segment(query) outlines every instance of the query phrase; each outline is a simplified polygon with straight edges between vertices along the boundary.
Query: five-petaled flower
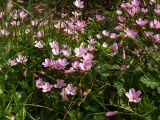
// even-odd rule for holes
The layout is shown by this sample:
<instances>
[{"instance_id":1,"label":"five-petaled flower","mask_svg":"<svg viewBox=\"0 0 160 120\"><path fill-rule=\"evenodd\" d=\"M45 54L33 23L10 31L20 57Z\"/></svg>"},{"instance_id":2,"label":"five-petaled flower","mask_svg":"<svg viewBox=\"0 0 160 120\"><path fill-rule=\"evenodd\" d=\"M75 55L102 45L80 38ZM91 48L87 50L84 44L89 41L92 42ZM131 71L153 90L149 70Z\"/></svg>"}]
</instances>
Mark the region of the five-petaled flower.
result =
<instances>
[{"instance_id":1,"label":"five-petaled flower","mask_svg":"<svg viewBox=\"0 0 160 120\"><path fill-rule=\"evenodd\" d=\"M129 100L129 102L139 103L141 101L140 94L141 96L141 91L139 90L136 92L134 88L131 88L128 93L127 91L125 94L128 98Z\"/></svg>"}]
</instances>

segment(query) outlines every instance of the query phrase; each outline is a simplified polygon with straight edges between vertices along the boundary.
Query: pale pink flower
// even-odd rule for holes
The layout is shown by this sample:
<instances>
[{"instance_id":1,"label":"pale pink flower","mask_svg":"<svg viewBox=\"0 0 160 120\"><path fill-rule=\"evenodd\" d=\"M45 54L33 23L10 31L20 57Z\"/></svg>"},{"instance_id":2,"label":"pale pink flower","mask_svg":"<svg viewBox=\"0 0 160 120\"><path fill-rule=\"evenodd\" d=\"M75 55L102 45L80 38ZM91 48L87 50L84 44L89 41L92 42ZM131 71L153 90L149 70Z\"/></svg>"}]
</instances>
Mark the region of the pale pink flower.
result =
<instances>
[{"instance_id":1,"label":"pale pink flower","mask_svg":"<svg viewBox=\"0 0 160 120\"><path fill-rule=\"evenodd\" d=\"M121 31L124 29L124 25L121 24L117 25L114 29L114 30Z\"/></svg>"},{"instance_id":2,"label":"pale pink flower","mask_svg":"<svg viewBox=\"0 0 160 120\"><path fill-rule=\"evenodd\" d=\"M146 31L144 31L144 33L147 37L152 38L153 38L154 32Z\"/></svg>"},{"instance_id":3,"label":"pale pink flower","mask_svg":"<svg viewBox=\"0 0 160 120\"><path fill-rule=\"evenodd\" d=\"M130 10L128 10L128 14L134 16L135 14L140 12L140 7L134 7Z\"/></svg>"},{"instance_id":4,"label":"pale pink flower","mask_svg":"<svg viewBox=\"0 0 160 120\"><path fill-rule=\"evenodd\" d=\"M110 37L111 39L115 39L119 37L120 36L115 33L110 33Z\"/></svg>"},{"instance_id":5,"label":"pale pink flower","mask_svg":"<svg viewBox=\"0 0 160 120\"><path fill-rule=\"evenodd\" d=\"M17 64L17 63L16 59L9 59L8 62L9 65L12 66L16 66Z\"/></svg>"},{"instance_id":6,"label":"pale pink flower","mask_svg":"<svg viewBox=\"0 0 160 120\"><path fill-rule=\"evenodd\" d=\"M19 26L20 25L20 21L12 21L10 24L13 26Z\"/></svg>"},{"instance_id":7,"label":"pale pink flower","mask_svg":"<svg viewBox=\"0 0 160 120\"><path fill-rule=\"evenodd\" d=\"M19 17L23 20L27 15L27 13L23 11L20 11L19 13Z\"/></svg>"},{"instance_id":8,"label":"pale pink flower","mask_svg":"<svg viewBox=\"0 0 160 120\"><path fill-rule=\"evenodd\" d=\"M147 21L149 20L140 18L136 20L136 23L141 26L143 26L147 24L149 22Z\"/></svg>"},{"instance_id":9,"label":"pale pink flower","mask_svg":"<svg viewBox=\"0 0 160 120\"><path fill-rule=\"evenodd\" d=\"M85 30L83 29L87 26L86 25L85 21L81 21L80 20L76 21L75 25L76 29Z\"/></svg>"},{"instance_id":10,"label":"pale pink flower","mask_svg":"<svg viewBox=\"0 0 160 120\"><path fill-rule=\"evenodd\" d=\"M62 49L61 52L62 52L64 56L69 57L71 54L71 49Z\"/></svg>"},{"instance_id":11,"label":"pale pink flower","mask_svg":"<svg viewBox=\"0 0 160 120\"><path fill-rule=\"evenodd\" d=\"M28 61L27 57L22 55L18 55L18 57L16 59L17 63L24 63Z\"/></svg>"},{"instance_id":12,"label":"pale pink flower","mask_svg":"<svg viewBox=\"0 0 160 120\"><path fill-rule=\"evenodd\" d=\"M44 83L45 83L42 78L38 78L36 81L36 86L38 89L43 88Z\"/></svg>"},{"instance_id":13,"label":"pale pink flower","mask_svg":"<svg viewBox=\"0 0 160 120\"><path fill-rule=\"evenodd\" d=\"M44 37L44 32L45 31L41 30L37 32L37 37L40 38Z\"/></svg>"},{"instance_id":14,"label":"pale pink flower","mask_svg":"<svg viewBox=\"0 0 160 120\"><path fill-rule=\"evenodd\" d=\"M105 37L108 37L109 36L109 32L107 30L103 30L102 33Z\"/></svg>"},{"instance_id":15,"label":"pale pink flower","mask_svg":"<svg viewBox=\"0 0 160 120\"><path fill-rule=\"evenodd\" d=\"M44 47L44 43L41 41L35 41L35 45L34 46L41 49L42 48Z\"/></svg>"},{"instance_id":16,"label":"pale pink flower","mask_svg":"<svg viewBox=\"0 0 160 120\"><path fill-rule=\"evenodd\" d=\"M42 26L46 26L48 24L48 20L43 20L45 21L40 22L41 27Z\"/></svg>"},{"instance_id":17,"label":"pale pink flower","mask_svg":"<svg viewBox=\"0 0 160 120\"><path fill-rule=\"evenodd\" d=\"M88 71L91 70L92 66L92 61L85 61L85 60L81 63L79 63L79 65L80 69L84 71Z\"/></svg>"},{"instance_id":18,"label":"pale pink flower","mask_svg":"<svg viewBox=\"0 0 160 120\"><path fill-rule=\"evenodd\" d=\"M83 46L85 45L81 44L79 48L75 48L74 52L75 52L76 55L74 56L79 57L83 57L84 54L87 53L88 49Z\"/></svg>"},{"instance_id":19,"label":"pale pink flower","mask_svg":"<svg viewBox=\"0 0 160 120\"><path fill-rule=\"evenodd\" d=\"M38 24L38 20L31 20L31 25L33 26L37 26Z\"/></svg>"},{"instance_id":20,"label":"pale pink flower","mask_svg":"<svg viewBox=\"0 0 160 120\"><path fill-rule=\"evenodd\" d=\"M67 62L67 59L63 58L65 59L58 58L58 60L56 60L54 64L54 68L60 70L65 68L67 64L68 66L69 62Z\"/></svg>"},{"instance_id":21,"label":"pale pink flower","mask_svg":"<svg viewBox=\"0 0 160 120\"><path fill-rule=\"evenodd\" d=\"M122 57L123 60L126 59L126 53L124 49L123 48Z\"/></svg>"},{"instance_id":22,"label":"pale pink flower","mask_svg":"<svg viewBox=\"0 0 160 120\"><path fill-rule=\"evenodd\" d=\"M129 2L125 2L127 3L123 3L122 2L121 7L127 9L125 8L129 9L127 8L132 8L134 6Z\"/></svg>"},{"instance_id":23,"label":"pale pink flower","mask_svg":"<svg viewBox=\"0 0 160 120\"><path fill-rule=\"evenodd\" d=\"M64 87L60 93L61 96L63 100L68 100L67 95L68 95Z\"/></svg>"},{"instance_id":24,"label":"pale pink flower","mask_svg":"<svg viewBox=\"0 0 160 120\"><path fill-rule=\"evenodd\" d=\"M3 29L1 31L0 29L0 34L4 36L7 36L11 33L7 30Z\"/></svg>"},{"instance_id":25,"label":"pale pink flower","mask_svg":"<svg viewBox=\"0 0 160 120\"><path fill-rule=\"evenodd\" d=\"M66 24L65 23L61 21L61 22L56 23L58 24L54 24L54 27L58 29L62 29L66 27Z\"/></svg>"},{"instance_id":26,"label":"pale pink flower","mask_svg":"<svg viewBox=\"0 0 160 120\"><path fill-rule=\"evenodd\" d=\"M79 71L81 69L79 65L80 65L80 62L79 61L75 61L72 63L72 67L77 70Z\"/></svg>"},{"instance_id":27,"label":"pale pink flower","mask_svg":"<svg viewBox=\"0 0 160 120\"><path fill-rule=\"evenodd\" d=\"M118 53L118 50L119 48L117 43L115 43L109 47L113 50L113 53L110 55L113 56Z\"/></svg>"},{"instance_id":28,"label":"pale pink flower","mask_svg":"<svg viewBox=\"0 0 160 120\"><path fill-rule=\"evenodd\" d=\"M96 50L96 48L92 45L88 44L87 49L88 47L88 51L92 52Z\"/></svg>"},{"instance_id":29,"label":"pale pink flower","mask_svg":"<svg viewBox=\"0 0 160 120\"><path fill-rule=\"evenodd\" d=\"M132 3L132 5L136 7L140 5L140 0L134 0L130 3Z\"/></svg>"},{"instance_id":30,"label":"pale pink flower","mask_svg":"<svg viewBox=\"0 0 160 120\"><path fill-rule=\"evenodd\" d=\"M49 42L49 44L52 49L52 53L55 55L59 55L60 54L60 50L59 45L57 41L51 41L53 42Z\"/></svg>"},{"instance_id":31,"label":"pale pink flower","mask_svg":"<svg viewBox=\"0 0 160 120\"><path fill-rule=\"evenodd\" d=\"M154 20L150 22L150 28L152 28L159 29L160 27L160 22L156 19L154 19Z\"/></svg>"},{"instance_id":32,"label":"pale pink flower","mask_svg":"<svg viewBox=\"0 0 160 120\"><path fill-rule=\"evenodd\" d=\"M48 83L50 82L45 82L45 83L42 87L42 92L47 92L51 91L51 90L53 87L54 86Z\"/></svg>"},{"instance_id":33,"label":"pale pink flower","mask_svg":"<svg viewBox=\"0 0 160 120\"><path fill-rule=\"evenodd\" d=\"M47 58L46 58L44 62L41 64L45 67L51 67L51 69L54 65L54 60Z\"/></svg>"},{"instance_id":34,"label":"pale pink flower","mask_svg":"<svg viewBox=\"0 0 160 120\"><path fill-rule=\"evenodd\" d=\"M129 69L129 65L125 66L127 65L122 65L120 68L120 70L125 71Z\"/></svg>"},{"instance_id":35,"label":"pale pink flower","mask_svg":"<svg viewBox=\"0 0 160 120\"><path fill-rule=\"evenodd\" d=\"M18 11L16 9L12 14L12 18L16 20L16 18L17 20L19 16L18 15Z\"/></svg>"},{"instance_id":36,"label":"pale pink flower","mask_svg":"<svg viewBox=\"0 0 160 120\"><path fill-rule=\"evenodd\" d=\"M126 16L124 15L120 15L118 18L119 21L121 22L125 22L126 18Z\"/></svg>"},{"instance_id":37,"label":"pale pink flower","mask_svg":"<svg viewBox=\"0 0 160 120\"><path fill-rule=\"evenodd\" d=\"M110 112L106 112L106 116L109 117L115 116L118 112L116 111L108 111Z\"/></svg>"},{"instance_id":38,"label":"pale pink flower","mask_svg":"<svg viewBox=\"0 0 160 120\"><path fill-rule=\"evenodd\" d=\"M105 48L109 47L107 46L109 45L105 42L101 45Z\"/></svg>"},{"instance_id":39,"label":"pale pink flower","mask_svg":"<svg viewBox=\"0 0 160 120\"><path fill-rule=\"evenodd\" d=\"M101 21L105 20L105 16L100 15L96 15L96 19L97 21Z\"/></svg>"},{"instance_id":40,"label":"pale pink flower","mask_svg":"<svg viewBox=\"0 0 160 120\"><path fill-rule=\"evenodd\" d=\"M145 14L148 13L148 9L146 8L141 8L141 12Z\"/></svg>"},{"instance_id":41,"label":"pale pink flower","mask_svg":"<svg viewBox=\"0 0 160 120\"><path fill-rule=\"evenodd\" d=\"M74 19L76 20L80 18L78 17L82 15L82 14L83 13L79 12L76 11L71 13L74 15Z\"/></svg>"},{"instance_id":42,"label":"pale pink flower","mask_svg":"<svg viewBox=\"0 0 160 120\"><path fill-rule=\"evenodd\" d=\"M138 35L138 33L128 28L123 31L127 34L125 35L129 36L131 38L135 39Z\"/></svg>"},{"instance_id":43,"label":"pale pink flower","mask_svg":"<svg viewBox=\"0 0 160 120\"><path fill-rule=\"evenodd\" d=\"M72 85L73 84L68 84L66 88L65 89L65 90L68 95L72 95L73 96L77 94L77 88Z\"/></svg>"},{"instance_id":44,"label":"pale pink flower","mask_svg":"<svg viewBox=\"0 0 160 120\"><path fill-rule=\"evenodd\" d=\"M80 0L77 0L72 3L78 8L84 8L84 2Z\"/></svg>"},{"instance_id":45,"label":"pale pink flower","mask_svg":"<svg viewBox=\"0 0 160 120\"><path fill-rule=\"evenodd\" d=\"M83 59L86 61L92 61L94 57L91 53L88 53L83 55Z\"/></svg>"},{"instance_id":46,"label":"pale pink flower","mask_svg":"<svg viewBox=\"0 0 160 120\"><path fill-rule=\"evenodd\" d=\"M156 34L152 37L154 38L156 42L160 42L160 34Z\"/></svg>"},{"instance_id":47,"label":"pale pink flower","mask_svg":"<svg viewBox=\"0 0 160 120\"><path fill-rule=\"evenodd\" d=\"M65 74L70 74L75 70L73 69L75 68L71 67L67 70L65 70Z\"/></svg>"},{"instance_id":48,"label":"pale pink flower","mask_svg":"<svg viewBox=\"0 0 160 120\"><path fill-rule=\"evenodd\" d=\"M0 12L0 19L2 19L4 15L4 12Z\"/></svg>"},{"instance_id":49,"label":"pale pink flower","mask_svg":"<svg viewBox=\"0 0 160 120\"><path fill-rule=\"evenodd\" d=\"M61 80L58 79L55 81L58 83L54 84L54 88L61 88L67 85L66 84L65 82L64 84L64 80L63 80L59 79Z\"/></svg>"},{"instance_id":50,"label":"pale pink flower","mask_svg":"<svg viewBox=\"0 0 160 120\"><path fill-rule=\"evenodd\" d=\"M125 94L128 98L129 100L129 102L139 103L141 101L140 94L141 96L141 91L139 90L136 92L134 88L131 88L128 93L127 91Z\"/></svg>"},{"instance_id":51,"label":"pale pink flower","mask_svg":"<svg viewBox=\"0 0 160 120\"><path fill-rule=\"evenodd\" d=\"M158 4L156 8L155 10L154 8L155 13L158 15L160 15L160 5Z\"/></svg>"},{"instance_id":52,"label":"pale pink flower","mask_svg":"<svg viewBox=\"0 0 160 120\"><path fill-rule=\"evenodd\" d=\"M101 39L103 37L99 34L96 35L97 39Z\"/></svg>"},{"instance_id":53,"label":"pale pink flower","mask_svg":"<svg viewBox=\"0 0 160 120\"><path fill-rule=\"evenodd\" d=\"M152 4L156 3L156 0L150 0L150 4Z\"/></svg>"}]
</instances>

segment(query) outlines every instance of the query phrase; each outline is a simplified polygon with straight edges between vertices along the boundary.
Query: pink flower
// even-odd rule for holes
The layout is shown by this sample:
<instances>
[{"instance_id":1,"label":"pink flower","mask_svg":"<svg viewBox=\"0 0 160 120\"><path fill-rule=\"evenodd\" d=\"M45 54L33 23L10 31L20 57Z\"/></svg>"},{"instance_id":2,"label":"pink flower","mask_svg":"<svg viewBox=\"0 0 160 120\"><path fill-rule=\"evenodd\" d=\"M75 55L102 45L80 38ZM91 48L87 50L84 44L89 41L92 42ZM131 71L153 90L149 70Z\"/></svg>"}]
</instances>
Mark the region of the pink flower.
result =
<instances>
[{"instance_id":1,"label":"pink flower","mask_svg":"<svg viewBox=\"0 0 160 120\"><path fill-rule=\"evenodd\" d=\"M64 80L61 80L57 79L56 81L58 82L53 86L56 88L61 88L67 85L66 84L65 82L64 84Z\"/></svg>"},{"instance_id":2,"label":"pink flower","mask_svg":"<svg viewBox=\"0 0 160 120\"><path fill-rule=\"evenodd\" d=\"M87 26L86 25L85 21L82 21L78 20L75 24L76 28L81 30L85 30L83 29Z\"/></svg>"},{"instance_id":3,"label":"pink flower","mask_svg":"<svg viewBox=\"0 0 160 120\"><path fill-rule=\"evenodd\" d=\"M109 47L107 46L109 45L105 42L101 45L105 48Z\"/></svg>"},{"instance_id":4,"label":"pink flower","mask_svg":"<svg viewBox=\"0 0 160 120\"><path fill-rule=\"evenodd\" d=\"M134 0L130 3L132 3L132 5L136 7L140 5L140 0Z\"/></svg>"},{"instance_id":5,"label":"pink flower","mask_svg":"<svg viewBox=\"0 0 160 120\"><path fill-rule=\"evenodd\" d=\"M45 67L51 67L51 69L54 65L54 60L47 58L46 58L44 62L41 64Z\"/></svg>"},{"instance_id":6,"label":"pink flower","mask_svg":"<svg viewBox=\"0 0 160 120\"><path fill-rule=\"evenodd\" d=\"M156 8L155 10L154 8L155 13L158 15L160 15L160 5L158 4Z\"/></svg>"},{"instance_id":7,"label":"pink flower","mask_svg":"<svg viewBox=\"0 0 160 120\"><path fill-rule=\"evenodd\" d=\"M77 0L72 3L78 8L84 8L84 2L80 0Z\"/></svg>"},{"instance_id":8,"label":"pink flower","mask_svg":"<svg viewBox=\"0 0 160 120\"><path fill-rule=\"evenodd\" d=\"M16 59L11 60L13 59L9 59L8 62L9 65L12 66L16 66L17 64L17 63Z\"/></svg>"},{"instance_id":9,"label":"pink flower","mask_svg":"<svg viewBox=\"0 0 160 120\"><path fill-rule=\"evenodd\" d=\"M154 33L149 31L144 31L144 33L147 37L152 38L153 38Z\"/></svg>"},{"instance_id":10,"label":"pink flower","mask_svg":"<svg viewBox=\"0 0 160 120\"><path fill-rule=\"evenodd\" d=\"M101 39L102 38L100 34L98 34L96 35L97 39Z\"/></svg>"},{"instance_id":11,"label":"pink flower","mask_svg":"<svg viewBox=\"0 0 160 120\"><path fill-rule=\"evenodd\" d=\"M128 8L132 8L133 6L131 3L127 2L128 3L123 3L121 4L121 8L126 8L124 9Z\"/></svg>"},{"instance_id":12,"label":"pink flower","mask_svg":"<svg viewBox=\"0 0 160 120\"><path fill-rule=\"evenodd\" d=\"M156 34L153 36L156 42L160 42L160 34Z\"/></svg>"},{"instance_id":13,"label":"pink flower","mask_svg":"<svg viewBox=\"0 0 160 120\"><path fill-rule=\"evenodd\" d=\"M20 21L12 21L10 24L13 26L19 26L20 25Z\"/></svg>"},{"instance_id":14,"label":"pink flower","mask_svg":"<svg viewBox=\"0 0 160 120\"><path fill-rule=\"evenodd\" d=\"M138 35L138 33L134 31L129 29L130 28L125 29L124 31L127 35L128 36L131 38L135 39Z\"/></svg>"},{"instance_id":15,"label":"pink flower","mask_svg":"<svg viewBox=\"0 0 160 120\"><path fill-rule=\"evenodd\" d=\"M42 86L42 92L47 92L51 91L51 90L53 87L53 85L52 85L47 82Z\"/></svg>"},{"instance_id":16,"label":"pink flower","mask_svg":"<svg viewBox=\"0 0 160 120\"><path fill-rule=\"evenodd\" d=\"M119 44L115 43L111 46L110 47L113 51L117 53L118 51L118 45Z\"/></svg>"},{"instance_id":17,"label":"pink flower","mask_svg":"<svg viewBox=\"0 0 160 120\"><path fill-rule=\"evenodd\" d=\"M75 52L76 55L74 56L79 57L83 57L84 54L87 53L88 49L83 46L85 45L81 44L79 48L75 48L74 52Z\"/></svg>"},{"instance_id":18,"label":"pink flower","mask_svg":"<svg viewBox=\"0 0 160 120\"><path fill-rule=\"evenodd\" d=\"M91 53L88 53L83 55L83 59L86 61L92 61L94 57Z\"/></svg>"},{"instance_id":19,"label":"pink flower","mask_svg":"<svg viewBox=\"0 0 160 120\"><path fill-rule=\"evenodd\" d=\"M126 18L126 16L122 15L121 14L118 18L119 21L121 22L125 22Z\"/></svg>"},{"instance_id":20,"label":"pink flower","mask_svg":"<svg viewBox=\"0 0 160 120\"><path fill-rule=\"evenodd\" d=\"M129 69L129 65L125 66L127 65L122 65L120 68L120 70L125 71Z\"/></svg>"},{"instance_id":21,"label":"pink flower","mask_svg":"<svg viewBox=\"0 0 160 120\"><path fill-rule=\"evenodd\" d=\"M141 94L141 91L139 90L136 92L134 88L131 88L128 93L127 91L125 94L128 98L129 100L129 102L139 103L141 100L141 98L139 98Z\"/></svg>"},{"instance_id":22,"label":"pink flower","mask_svg":"<svg viewBox=\"0 0 160 120\"><path fill-rule=\"evenodd\" d=\"M4 12L0 12L0 19L3 18L4 14Z\"/></svg>"},{"instance_id":23,"label":"pink flower","mask_svg":"<svg viewBox=\"0 0 160 120\"><path fill-rule=\"evenodd\" d=\"M22 55L18 55L18 57L16 59L17 63L24 63L28 61L27 57Z\"/></svg>"},{"instance_id":24,"label":"pink flower","mask_svg":"<svg viewBox=\"0 0 160 120\"><path fill-rule=\"evenodd\" d=\"M108 111L110 112L106 112L106 116L109 117L115 116L118 112L116 111Z\"/></svg>"},{"instance_id":25,"label":"pink flower","mask_svg":"<svg viewBox=\"0 0 160 120\"><path fill-rule=\"evenodd\" d=\"M37 37L40 38L44 37L44 31L42 30L37 32Z\"/></svg>"},{"instance_id":26,"label":"pink flower","mask_svg":"<svg viewBox=\"0 0 160 120\"><path fill-rule=\"evenodd\" d=\"M80 65L80 62L79 61L75 61L72 63L72 67L77 70L80 70L81 69L79 65Z\"/></svg>"},{"instance_id":27,"label":"pink flower","mask_svg":"<svg viewBox=\"0 0 160 120\"><path fill-rule=\"evenodd\" d=\"M53 42L49 42L49 44L52 49L52 53L55 55L59 55L60 54L60 50L59 45L57 41L51 41Z\"/></svg>"},{"instance_id":28,"label":"pink flower","mask_svg":"<svg viewBox=\"0 0 160 120\"><path fill-rule=\"evenodd\" d=\"M34 46L38 48L43 48L44 47L44 43L40 41L35 41L35 45Z\"/></svg>"},{"instance_id":29,"label":"pink flower","mask_svg":"<svg viewBox=\"0 0 160 120\"><path fill-rule=\"evenodd\" d=\"M141 8L141 12L145 14L148 13L148 9L146 8Z\"/></svg>"},{"instance_id":30,"label":"pink flower","mask_svg":"<svg viewBox=\"0 0 160 120\"><path fill-rule=\"evenodd\" d=\"M7 30L3 29L1 31L0 29L0 34L4 36L7 36L11 33Z\"/></svg>"},{"instance_id":31,"label":"pink flower","mask_svg":"<svg viewBox=\"0 0 160 120\"><path fill-rule=\"evenodd\" d=\"M109 36L109 32L107 30L103 30L102 33L105 37L108 37Z\"/></svg>"},{"instance_id":32,"label":"pink flower","mask_svg":"<svg viewBox=\"0 0 160 120\"><path fill-rule=\"evenodd\" d=\"M124 25L122 24L117 25L114 29L115 30L120 31L124 29Z\"/></svg>"},{"instance_id":33,"label":"pink flower","mask_svg":"<svg viewBox=\"0 0 160 120\"><path fill-rule=\"evenodd\" d=\"M147 24L148 22L148 20L146 19L138 18L140 19L136 20L136 23L141 26L143 26Z\"/></svg>"},{"instance_id":34,"label":"pink flower","mask_svg":"<svg viewBox=\"0 0 160 120\"><path fill-rule=\"evenodd\" d=\"M71 54L71 49L62 49L61 52L62 52L64 56L69 57Z\"/></svg>"},{"instance_id":35,"label":"pink flower","mask_svg":"<svg viewBox=\"0 0 160 120\"><path fill-rule=\"evenodd\" d=\"M130 10L128 10L128 14L132 15L133 16L137 13L141 12L140 11L140 7L134 7Z\"/></svg>"},{"instance_id":36,"label":"pink flower","mask_svg":"<svg viewBox=\"0 0 160 120\"><path fill-rule=\"evenodd\" d=\"M126 59L126 53L124 49L123 48L122 57L123 60Z\"/></svg>"},{"instance_id":37,"label":"pink flower","mask_svg":"<svg viewBox=\"0 0 160 120\"><path fill-rule=\"evenodd\" d=\"M28 14L23 11L20 11L19 13L19 17L23 20L27 15Z\"/></svg>"},{"instance_id":38,"label":"pink flower","mask_svg":"<svg viewBox=\"0 0 160 120\"><path fill-rule=\"evenodd\" d=\"M152 28L159 29L160 27L160 22L156 19L154 19L154 20L150 22L150 28Z\"/></svg>"},{"instance_id":39,"label":"pink flower","mask_svg":"<svg viewBox=\"0 0 160 120\"><path fill-rule=\"evenodd\" d=\"M67 70L65 70L65 74L70 74L75 70L73 69L75 68L71 67Z\"/></svg>"},{"instance_id":40,"label":"pink flower","mask_svg":"<svg viewBox=\"0 0 160 120\"><path fill-rule=\"evenodd\" d=\"M111 39L115 39L119 37L120 36L115 33L110 33L110 37Z\"/></svg>"},{"instance_id":41,"label":"pink flower","mask_svg":"<svg viewBox=\"0 0 160 120\"><path fill-rule=\"evenodd\" d=\"M68 100L67 96L67 92L66 91L64 87L60 93L60 95L61 95L63 100Z\"/></svg>"},{"instance_id":42,"label":"pink flower","mask_svg":"<svg viewBox=\"0 0 160 120\"><path fill-rule=\"evenodd\" d=\"M91 70L92 66L92 61L86 61L84 60L83 62L79 64L81 70L86 71Z\"/></svg>"},{"instance_id":43,"label":"pink flower","mask_svg":"<svg viewBox=\"0 0 160 120\"><path fill-rule=\"evenodd\" d=\"M72 95L73 96L77 94L77 88L72 85L73 84L68 84L66 88L65 89L65 90L68 95Z\"/></svg>"},{"instance_id":44,"label":"pink flower","mask_svg":"<svg viewBox=\"0 0 160 120\"><path fill-rule=\"evenodd\" d=\"M97 21L101 21L105 20L105 16L97 15L96 16Z\"/></svg>"},{"instance_id":45,"label":"pink flower","mask_svg":"<svg viewBox=\"0 0 160 120\"><path fill-rule=\"evenodd\" d=\"M69 64L66 59L63 59L59 58L59 59L55 61L54 66L54 68L60 70L65 68L67 64L68 65Z\"/></svg>"},{"instance_id":46,"label":"pink flower","mask_svg":"<svg viewBox=\"0 0 160 120\"><path fill-rule=\"evenodd\" d=\"M45 83L42 78L38 78L36 81L36 86L38 89L43 88L44 83Z\"/></svg>"},{"instance_id":47,"label":"pink flower","mask_svg":"<svg viewBox=\"0 0 160 120\"><path fill-rule=\"evenodd\" d=\"M32 20L31 23L32 26L37 26L38 24L38 20Z\"/></svg>"}]
</instances>

